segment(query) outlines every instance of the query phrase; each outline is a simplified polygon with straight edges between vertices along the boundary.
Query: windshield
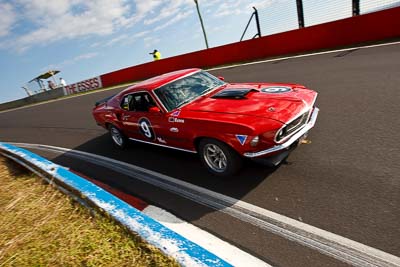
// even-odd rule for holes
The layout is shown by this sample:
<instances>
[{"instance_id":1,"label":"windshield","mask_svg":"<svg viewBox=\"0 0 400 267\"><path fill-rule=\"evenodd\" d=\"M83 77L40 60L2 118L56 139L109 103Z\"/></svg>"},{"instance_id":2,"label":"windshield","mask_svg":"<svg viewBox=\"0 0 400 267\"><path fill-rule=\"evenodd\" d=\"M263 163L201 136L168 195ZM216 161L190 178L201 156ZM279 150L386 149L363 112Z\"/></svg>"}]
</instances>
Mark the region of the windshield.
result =
<instances>
[{"instance_id":1,"label":"windshield","mask_svg":"<svg viewBox=\"0 0 400 267\"><path fill-rule=\"evenodd\" d=\"M175 81L158 88L154 90L154 92L160 100L168 112L190 102L196 98L212 90L225 84L224 82L210 74L204 71L200 71L191 75Z\"/></svg>"}]
</instances>

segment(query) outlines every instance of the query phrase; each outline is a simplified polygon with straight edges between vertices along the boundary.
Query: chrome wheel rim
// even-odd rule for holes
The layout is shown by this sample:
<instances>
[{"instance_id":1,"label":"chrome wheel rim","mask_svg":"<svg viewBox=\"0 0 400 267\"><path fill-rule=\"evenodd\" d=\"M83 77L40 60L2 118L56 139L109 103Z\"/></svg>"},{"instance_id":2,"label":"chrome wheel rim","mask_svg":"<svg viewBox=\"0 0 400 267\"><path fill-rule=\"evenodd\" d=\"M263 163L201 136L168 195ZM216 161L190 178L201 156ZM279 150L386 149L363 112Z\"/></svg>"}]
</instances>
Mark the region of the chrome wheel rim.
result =
<instances>
[{"instance_id":1,"label":"chrome wheel rim","mask_svg":"<svg viewBox=\"0 0 400 267\"><path fill-rule=\"evenodd\" d=\"M118 129L117 129L113 127L111 129L111 135L113 140L118 146L122 146L123 142L122 136L121 135Z\"/></svg>"},{"instance_id":2,"label":"chrome wheel rim","mask_svg":"<svg viewBox=\"0 0 400 267\"><path fill-rule=\"evenodd\" d=\"M218 172L223 172L226 170L227 166L227 159L225 154L222 149L218 146L213 144L206 144L204 148L204 158L207 164L213 171Z\"/></svg>"}]
</instances>

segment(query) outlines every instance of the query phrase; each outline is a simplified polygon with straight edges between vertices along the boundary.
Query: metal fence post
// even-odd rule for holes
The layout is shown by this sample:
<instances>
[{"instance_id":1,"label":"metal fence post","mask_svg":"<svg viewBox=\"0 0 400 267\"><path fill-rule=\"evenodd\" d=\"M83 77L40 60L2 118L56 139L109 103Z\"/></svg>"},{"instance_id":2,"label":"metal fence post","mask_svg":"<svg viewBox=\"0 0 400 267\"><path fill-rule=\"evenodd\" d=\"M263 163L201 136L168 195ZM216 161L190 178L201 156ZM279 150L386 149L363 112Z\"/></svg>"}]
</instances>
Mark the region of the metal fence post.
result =
<instances>
[{"instance_id":1,"label":"metal fence post","mask_svg":"<svg viewBox=\"0 0 400 267\"><path fill-rule=\"evenodd\" d=\"M302 0L296 0L297 6L298 20L299 28L304 28L304 19L303 4Z\"/></svg>"},{"instance_id":2,"label":"metal fence post","mask_svg":"<svg viewBox=\"0 0 400 267\"><path fill-rule=\"evenodd\" d=\"M200 11L198 3L198 0L194 0L194 2L195 2L198 15L201 25L205 41L205 43L208 50L209 47L207 37L203 22Z\"/></svg>"},{"instance_id":3,"label":"metal fence post","mask_svg":"<svg viewBox=\"0 0 400 267\"><path fill-rule=\"evenodd\" d=\"M259 37L263 36L261 34L260 22L259 21L258 10L254 7L253 6L256 21L258 36Z\"/></svg>"},{"instance_id":4,"label":"metal fence post","mask_svg":"<svg viewBox=\"0 0 400 267\"><path fill-rule=\"evenodd\" d=\"M352 14L353 16L357 16L360 15L360 0L352 0Z\"/></svg>"}]
</instances>

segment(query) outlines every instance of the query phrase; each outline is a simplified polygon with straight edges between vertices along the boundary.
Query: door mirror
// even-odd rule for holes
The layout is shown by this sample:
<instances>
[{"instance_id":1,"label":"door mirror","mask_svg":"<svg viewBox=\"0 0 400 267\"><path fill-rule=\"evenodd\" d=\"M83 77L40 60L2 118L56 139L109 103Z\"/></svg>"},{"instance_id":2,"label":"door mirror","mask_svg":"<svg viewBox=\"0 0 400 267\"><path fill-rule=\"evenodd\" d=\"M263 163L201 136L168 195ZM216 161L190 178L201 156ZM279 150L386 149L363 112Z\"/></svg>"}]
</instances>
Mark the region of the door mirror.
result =
<instances>
[{"instance_id":1,"label":"door mirror","mask_svg":"<svg viewBox=\"0 0 400 267\"><path fill-rule=\"evenodd\" d=\"M226 80L223 78L225 77L219 76L218 76L218 80L219 79L222 81Z\"/></svg>"},{"instance_id":2,"label":"door mirror","mask_svg":"<svg viewBox=\"0 0 400 267\"><path fill-rule=\"evenodd\" d=\"M150 107L149 110L150 113L159 113L162 111L156 106L152 106L154 107Z\"/></svg>"}]
</instances>

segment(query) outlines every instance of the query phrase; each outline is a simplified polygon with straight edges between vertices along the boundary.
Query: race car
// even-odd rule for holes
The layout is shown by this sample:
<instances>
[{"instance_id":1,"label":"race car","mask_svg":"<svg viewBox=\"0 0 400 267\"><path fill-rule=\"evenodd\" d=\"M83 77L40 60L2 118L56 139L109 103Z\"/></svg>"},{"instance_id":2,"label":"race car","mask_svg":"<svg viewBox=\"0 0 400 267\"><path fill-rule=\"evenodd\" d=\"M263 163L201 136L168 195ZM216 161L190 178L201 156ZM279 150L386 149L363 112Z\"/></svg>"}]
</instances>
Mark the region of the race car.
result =
<instances>
[{"instance_id":1,"label":"race car","mask_svg":"<svg viewBox=\"0 0 400 267\"><path fill-rule=\"evenodd\" d=\"M198 153L202 162L211 173L218 176L232 176L240 170L244 157L276 165L286 159L289 154L305 137L316 121L319 109L314 106L317 96L316 92L298 84L258 83L226 83L222 77L216 77L201 69L194 68L167 73L136 84L111 97L97 102L93 110L93 115L96 122L110 132L111 139L118 148L125 148L129 140L194 153Z\"/></svg>"}]
</instances>

